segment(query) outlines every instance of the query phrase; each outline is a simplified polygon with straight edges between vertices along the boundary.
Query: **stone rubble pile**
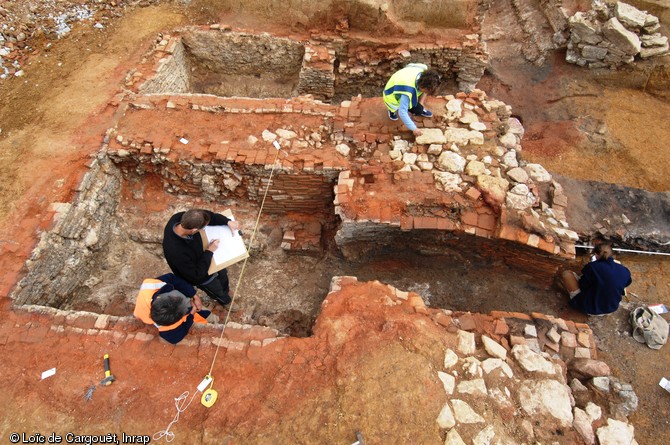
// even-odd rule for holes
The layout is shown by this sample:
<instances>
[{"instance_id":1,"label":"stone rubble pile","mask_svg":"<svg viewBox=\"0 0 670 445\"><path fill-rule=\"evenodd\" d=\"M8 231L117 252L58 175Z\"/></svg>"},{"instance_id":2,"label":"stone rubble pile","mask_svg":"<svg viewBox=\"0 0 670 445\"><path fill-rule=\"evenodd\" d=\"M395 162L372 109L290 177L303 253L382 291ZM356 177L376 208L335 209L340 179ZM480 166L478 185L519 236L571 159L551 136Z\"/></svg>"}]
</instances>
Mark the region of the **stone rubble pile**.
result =
<instances>
[{"instance_id":1,"label":"stone rubble pile","mask_svg":"<svg viewBox=\"0 0 670 445\"><path fill-rule=\"evenodd\" d=\"M32 0L30 1L0 1L0 79L7 79L13 77L20 77L24 75L23 67L29 55L50 50L53 42L68 34L76 23L80 22L95 29L103 29L106 21L112 18L122 16L125 8L136 5L148 6L160 0L114 0L107 2L88 0L76 1Z\"/></svg>"},{"instance_id":2,"label":"stone rubble pile","mask_svg":"<svg viewBox=\"0 0 670 445\"><path fill-rule=\"evenodd\" d=\"M600 0L594 0L591 11L585 12L578 12L569 19L570 37L567 48L566 60L571 63L592 68L614 68L627 64L633 63L637 55L643 59L669 54L668 38L659 33L660 26L659 19L626 3L620 2L609 5Z\"/></svg>"},{"instance_id":3,"label":"stone rubble pile","mask_svg":"<svg viewBox=\"0 0 670 445\"><path fill-rule=\"evenodd\" d=\"M579 240L577 233L569 229L565 213L567 198L561 185L539 164L527 163L519 157L522 149L520 142L524 132L523 125L515 118L510 116L510 107L501 101L489 99L482 90L474 90L468 95L460 93L455 96L447 96L446 112L443 116L447 125L445 130L437 128L423 128L423 134L417 137L414 145L398 137L391 141L389 154L398 172L424 171L432 172L436 187L444 192L471 193L480 193L488 205L497 209L504 208L533 220L533 231L538 234L572 242ZM542 201L540 188L549 189L550 202ZM427 146L426 150L417 151L415 146Z\"/></svg>"},{"instance_id":4,"label":"stone rubble pile","mask_svg":"<svg viewBox=\"0 0 670 445\"><path fill-rule=\"evenodd\" d=\"M541 353L525 344L516 344L510 350L485 334L481 336L481 347L477 346L475 333L458 330L456 351L448 347L445 352L443 370L437 371L437 376L443 384L447 400L435 420L446 433L446 445L505 443L517 443L518 439L533 443L550 443L556 440L555 434L591 445L596 444L596 437L601 445L636 444L633 427L626 418L637 406L637 399L631 387L610 376L609 367L603 362L586 358L576 358L564 364L556 354ZM526 330L531 332L536 326L529 324ZM625 397L629 398L627 402L615 403ZM561 336L556 332L557 340L561 342ZM510 428L510 423L515 423L517 428ZM568 376L573 378L568 385Z\"/></svg>"}]
</instances>

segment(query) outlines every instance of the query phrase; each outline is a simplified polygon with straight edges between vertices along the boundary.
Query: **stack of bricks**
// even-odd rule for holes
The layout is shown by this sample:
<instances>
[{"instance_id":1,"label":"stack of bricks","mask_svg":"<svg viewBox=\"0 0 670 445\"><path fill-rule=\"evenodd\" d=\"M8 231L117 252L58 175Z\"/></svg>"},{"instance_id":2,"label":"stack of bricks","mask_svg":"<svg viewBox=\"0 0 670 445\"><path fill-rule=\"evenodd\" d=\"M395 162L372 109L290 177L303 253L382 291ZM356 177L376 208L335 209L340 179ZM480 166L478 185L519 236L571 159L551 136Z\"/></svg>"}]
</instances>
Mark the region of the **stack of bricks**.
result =
<instances>
[{"instance_id":1,"label":"stack of bricks","mask_svg":"<svg viewBox=\"0 0 670 445\"><path fill-rule=\"evenodd\" d=\"M348 286L382 286L386 291L370 292L370 295L383 296L380 301L390 306L399 305L406 312L424 315L450 333L456 333L460 330L474 333L478 339L485 335L497 342L509 352L515 345L524 344L537 353L546 353L566 362L574 358L586 358L597 359L597 350L593 332L587 324L575 322L535 312L530 313L494 311L488 314L474 313L431 308L426 305L421 296L413 292L407 292L379 282L361 283L354 277L334 277L331 286L331 293L335 293Z\"/></svg>"},{"instance_id":2,"label":"stack of bricks","mask_svg":"<svg viewBox=\"0 0 670 445\"><path fill-rule=\"evenodd\" d=\"M79 311L66 311L42 306L24 305L13 309L8 314L13 323L6 323L7 332L0 332L0 346L10 342L37 343L51 337L83 336L98 339L101 343L127 347L134 344L158 341L158 332L153 326L149 326L130 316L123 317ZM195 324L185 339L175 347L198 348L199 355L211 354L215 346L219 345L227 354L244 355L252 361L258 361L263 354L282 350L285 337L276 330L268 327L228 322L222 335L223 324ZM167 346L167 342L160 341Z\"/></svg>"}]
</instances>

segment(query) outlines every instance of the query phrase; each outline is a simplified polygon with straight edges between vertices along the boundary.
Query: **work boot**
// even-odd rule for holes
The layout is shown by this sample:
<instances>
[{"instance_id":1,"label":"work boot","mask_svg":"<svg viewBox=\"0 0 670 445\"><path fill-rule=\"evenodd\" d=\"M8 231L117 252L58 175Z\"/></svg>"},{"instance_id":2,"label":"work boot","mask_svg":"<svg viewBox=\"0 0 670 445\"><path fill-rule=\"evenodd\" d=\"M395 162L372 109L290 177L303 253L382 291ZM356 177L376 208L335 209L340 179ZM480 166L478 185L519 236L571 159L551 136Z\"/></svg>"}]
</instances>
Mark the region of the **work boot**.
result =
<instances>
[{"instance_id":1,"label":"work boot","mask_svg":"<svg viewBox=\"0 0 670 445\"><path fill-rule=\"evenodd\" d=\"M230 295L227 295L223 297L213 296L212 298L216 301L218 302L225 307L231 303L232 299Z\"/></svg>"},{"instance_id":2,"label":"work boot","mask_svg":"<svg viewBox=\"0 0 670 445\"><path fill-rule=\"evenodd\" d=\"M393 121L397 121L398 119L398 114L397 112L393 112L389 110L388 112L389 118L389 119Z\"/></svg>"}]
</instances>

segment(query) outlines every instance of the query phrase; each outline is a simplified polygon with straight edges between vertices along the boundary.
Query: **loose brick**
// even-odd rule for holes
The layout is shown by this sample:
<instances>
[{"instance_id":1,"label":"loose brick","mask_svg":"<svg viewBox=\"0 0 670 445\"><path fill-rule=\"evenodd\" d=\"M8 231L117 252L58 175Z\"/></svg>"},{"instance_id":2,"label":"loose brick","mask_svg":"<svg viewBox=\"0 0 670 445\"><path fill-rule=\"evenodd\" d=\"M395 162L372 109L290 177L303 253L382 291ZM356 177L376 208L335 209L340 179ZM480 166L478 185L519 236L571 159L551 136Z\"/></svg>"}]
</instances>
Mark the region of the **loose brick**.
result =
<instances>
[{"instance_id":1,"label":"loose brick","mask_svg":"<svg viewBox=\"0 0 670 445\"><path fill-rule=\"evenodd\" d=\"M470 226L477 226L478 218L477 212L473 212L469 211L471 212L466 212L462 214L461 219L462 223L467 225Z\"/></svg>"},{"instance_id":2,"label":"loose brick","mask_svg":"<svg viewBox=\"0 0 670 445\"><path fill-rule=\"evenodd\" d=\"M471 314L467 313L462 315L458 317L459 324L461 329L466 331L470 331L475 330L477 326L473 317Z\"/></svg>"},{"instance_id":3,"label":"loose brick","mask_svg":"<svg viewBox=\"0 0 670 445\"><path fill-rule=\"evenodd\" d=\"M494 323L494 333L497 335L507 335L509 332L509 328L507 324L504 320L496 320Z\"/></svg>"}]
</instances>

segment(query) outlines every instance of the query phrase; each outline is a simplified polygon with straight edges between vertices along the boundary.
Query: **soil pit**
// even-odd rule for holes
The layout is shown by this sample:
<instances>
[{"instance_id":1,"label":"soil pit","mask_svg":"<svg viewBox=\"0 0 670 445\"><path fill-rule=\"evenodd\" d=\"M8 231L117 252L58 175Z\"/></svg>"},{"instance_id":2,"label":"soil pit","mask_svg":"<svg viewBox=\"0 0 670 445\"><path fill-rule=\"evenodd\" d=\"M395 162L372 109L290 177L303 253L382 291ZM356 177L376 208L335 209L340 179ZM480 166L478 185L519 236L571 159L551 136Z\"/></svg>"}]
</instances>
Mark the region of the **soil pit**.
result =
<instances>
[{"instance_id":1,"label":"soil pit","mask_svg":"<svg viewBox=\"0 0 670 445\"><path fill-rule=\"evenodd\" d=\"M191 32L184 35L182 40L186 57L185 63L190 75L190 92L209 94L226 97L236 96L240 97L261 98L277 97L286 98L297 95L300 75L305 48L298 42L288 39L262 35L228 34L218 34L218 39L204 38L207 34Z\"/></svg>"}]
</instances>

